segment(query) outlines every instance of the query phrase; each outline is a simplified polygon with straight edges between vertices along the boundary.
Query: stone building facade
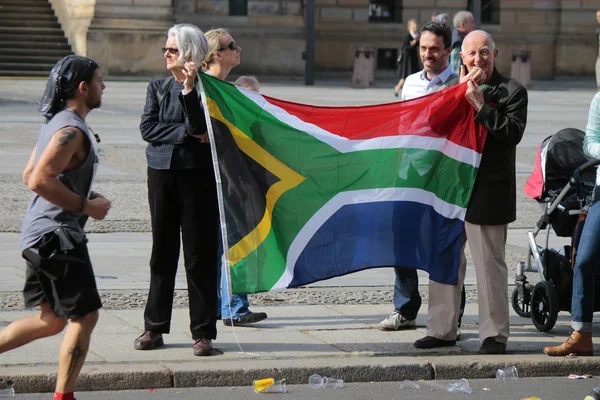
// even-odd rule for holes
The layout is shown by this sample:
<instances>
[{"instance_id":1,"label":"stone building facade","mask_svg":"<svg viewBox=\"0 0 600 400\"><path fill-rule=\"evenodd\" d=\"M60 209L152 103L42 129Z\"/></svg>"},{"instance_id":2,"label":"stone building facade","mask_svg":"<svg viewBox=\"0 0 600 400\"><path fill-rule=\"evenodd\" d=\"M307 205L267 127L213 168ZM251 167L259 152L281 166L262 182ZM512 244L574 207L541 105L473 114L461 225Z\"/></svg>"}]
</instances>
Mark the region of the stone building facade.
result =
<instances>
[{"instance_id":1,"label":"stone building facade","mask_svg":"<svg viewBox=\"0 0 600 400\"><path fill-rule=\"evenodd\" d=\"M303 52L305 48L304 19L305 9L304 0L50 0L75 52L97 59L109 75L155 75L164 72L164 62L160 49L164 43L166 31L175 23L194 23L204 30L216 27L227 27L242 48L242 63L235 72L263 75L302 75L304 71ZM500 50L498 68L509 74L513 51L522 48L531 51L532 78L548 78L567 75L592 75L598 50L595 11L600 8L600 1L580 0L482 0L485 17L481 27L493 35ZM356 46L366 44L374 47L374 62L378 70L392 69L396 53L406 33L405 21L416 17L420 25L430 20L433 12L447 12L451 18L457 10L466 9L470 0L315 0L315 70L320 71L351 71L354 62Z\"/></svg>"}]
</instances>

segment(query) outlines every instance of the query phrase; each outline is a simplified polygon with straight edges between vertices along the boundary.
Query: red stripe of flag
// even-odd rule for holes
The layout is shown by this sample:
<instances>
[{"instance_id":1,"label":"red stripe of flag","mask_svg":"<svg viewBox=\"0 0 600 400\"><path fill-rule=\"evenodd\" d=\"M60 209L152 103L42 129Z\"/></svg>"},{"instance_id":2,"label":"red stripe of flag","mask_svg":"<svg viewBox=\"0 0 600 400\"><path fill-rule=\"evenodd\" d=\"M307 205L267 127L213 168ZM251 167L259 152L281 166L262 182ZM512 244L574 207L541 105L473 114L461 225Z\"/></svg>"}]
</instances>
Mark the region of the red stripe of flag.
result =
<instances>
[{"instance_id":1,"label":"red stripe of flag","mask_svg":"<svg viewBox=\"0 0 600 400\"><path fill-rule=\"evenodd\" d=\"M478 143L477 136L479 131L483 133L484 129L481 125L475 123L476 129L471 132L467 132L468 122L473 120L476 111L469 104L464 97L467 85L461 84L442 91L433 93L413 100L378 105L351 107L314 106L290 102L264 96L267 101L304 121L318 126L334 134L350 139L363 140L381 137L401 135L414 135L436 137L446 137L452 142L464 147L473 149L479 153L483 151L483 143ZM446 126L455 126L459 128L448 133Z\"/></svg>"}]
</instances>

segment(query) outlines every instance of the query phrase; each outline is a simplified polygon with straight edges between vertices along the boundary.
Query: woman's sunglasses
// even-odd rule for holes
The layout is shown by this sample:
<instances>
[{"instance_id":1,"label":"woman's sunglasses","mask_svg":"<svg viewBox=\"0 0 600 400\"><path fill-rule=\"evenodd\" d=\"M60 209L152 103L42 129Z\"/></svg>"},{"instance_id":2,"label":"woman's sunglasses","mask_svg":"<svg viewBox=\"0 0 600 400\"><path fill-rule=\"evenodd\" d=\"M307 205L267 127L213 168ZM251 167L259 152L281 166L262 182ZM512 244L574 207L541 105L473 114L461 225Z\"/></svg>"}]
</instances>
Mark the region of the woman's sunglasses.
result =
<instances>
[{"instance_id":1,"label":"woman's sunglasses","mask_svg":"<svg viewBox=\"0 0 600 400\"><path fill-rule=\"evenodd\" d=\"M218 51L228 50L227 49L234 51L238 48L238 47L235 41L231 41L226 47L220 48L219 47Z\"/></svg>"},{"instance_id":2,"label":"woman's sunglasses","mask_svg":"<svg viewBox=\"0 0 600 400\"><path fill-rule=\"evenodd\" d=\"M180 51L176 48L167 48L163 47L162 50L163 54L168 51L169 53L173 55L178 53Z\"/></svg>"}]
</instances>

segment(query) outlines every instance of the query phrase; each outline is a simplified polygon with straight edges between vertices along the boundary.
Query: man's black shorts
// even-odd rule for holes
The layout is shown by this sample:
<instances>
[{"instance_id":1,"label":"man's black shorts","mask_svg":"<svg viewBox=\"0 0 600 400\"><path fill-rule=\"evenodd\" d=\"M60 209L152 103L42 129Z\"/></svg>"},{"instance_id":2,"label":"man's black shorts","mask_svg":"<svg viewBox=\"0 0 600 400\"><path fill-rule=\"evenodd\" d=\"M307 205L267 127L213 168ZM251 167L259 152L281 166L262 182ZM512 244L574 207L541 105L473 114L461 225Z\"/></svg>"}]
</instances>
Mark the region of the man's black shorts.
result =
<instances>
[{"instance_id":1,"label":"man's black shorts","mask_svg":"<svg viewBox=\"0 0 600 400\"><path fill-rule=\"evenodd\" d=\"M24 251L23 256L27 261L26 281L23 292L26 308L38 306L43 303L48 303L57 316L66 319L78 319L102 307L96 284L95 278L88 252L86 243L76 244L73 249L66 251L60 250L60 241L55 232L47 233L35 246Z\"/></svg>"}]
</instances>

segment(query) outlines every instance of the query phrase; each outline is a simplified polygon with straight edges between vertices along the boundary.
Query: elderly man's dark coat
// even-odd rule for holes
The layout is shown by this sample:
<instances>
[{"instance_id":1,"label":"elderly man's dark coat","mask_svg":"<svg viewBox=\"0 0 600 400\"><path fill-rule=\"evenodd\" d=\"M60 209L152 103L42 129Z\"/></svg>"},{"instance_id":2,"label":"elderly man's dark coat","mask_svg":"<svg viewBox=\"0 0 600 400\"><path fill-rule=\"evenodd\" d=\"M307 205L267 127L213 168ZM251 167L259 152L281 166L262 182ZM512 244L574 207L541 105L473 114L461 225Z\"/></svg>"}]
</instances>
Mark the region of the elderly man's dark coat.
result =
<instances>
[{"instance_id":1,"label":"elderly man's dark coat","mask_svg":"<svg viewBox=\"0 0 600 400\"><path fill-rule=\"evenodd\" d=\"M485 106L475 115L475 120L486 128L488 132L478 173L466 215L465 220L471 223L481 225L504 225L516 220L516 176L515 165L516 147L523 135L526 126L528 98L527 90L516 80L502 76L494 69L494 74L488 83L481 85L485 99ZM458 84L459 79L455 79L450 84Z\"/></svg>"}]
</instances>

